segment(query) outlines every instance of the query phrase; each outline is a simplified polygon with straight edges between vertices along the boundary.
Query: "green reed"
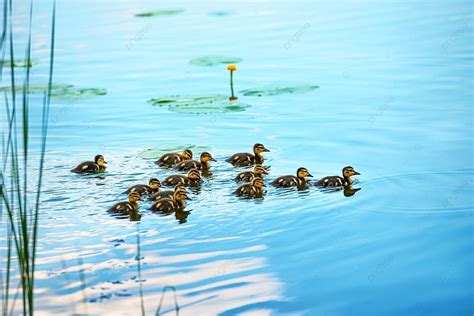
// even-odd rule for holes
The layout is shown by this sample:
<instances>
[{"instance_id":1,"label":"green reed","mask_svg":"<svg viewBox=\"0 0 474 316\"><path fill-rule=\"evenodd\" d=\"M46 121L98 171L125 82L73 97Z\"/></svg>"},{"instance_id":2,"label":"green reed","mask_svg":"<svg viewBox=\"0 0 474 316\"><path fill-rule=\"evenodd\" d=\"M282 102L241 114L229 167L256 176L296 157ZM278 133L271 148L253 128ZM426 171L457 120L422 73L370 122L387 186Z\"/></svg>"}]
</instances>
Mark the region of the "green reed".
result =
<instances>
[{"instance_id":1,"label":"green reed","mask_svg":"<svg viewBox=\"0 0 474 316\"><path fill-rule=\"evenodd\" d=\"M7 237L7 248L5 276L1 275L2 303L2 315L14 314L15 303L20 292L22 307L22 315L34 315L34 292L36 253L38 234L38 224L47 135L48 135L48 121L53 73L55 34L56 6L54 1L52 12L50 58L48 82L48 90L43 94L40 133L40 154L38 159L32 156L30 150L30 122L29 109L30 67L25 67L24 74L19 75L14 66L15 54L14 50L15 38L13 30L13 0L3 0L3 27L0 42L1 51L0 78L3 84L3 67L7 53L10 66L6 81L11 85L11 93L4 92L2 111L2 117L6 118L2 125L7 127L2 132L2 164L0 172L0 198L1 202L0 219L2 225L4 218L2 213L6 212ZM25 60L31 60L31 55L33 7L33 0L31 0L29 10L29 22L28 37L25 55ZM19 287L11 299L11 279L17 275L20 281ZM30 164L38 164L38 172L35 187L33 181L28 177L32 173ZM21 91L17 91L18 76L23 79Z\"/></svg>"}]
</instances>

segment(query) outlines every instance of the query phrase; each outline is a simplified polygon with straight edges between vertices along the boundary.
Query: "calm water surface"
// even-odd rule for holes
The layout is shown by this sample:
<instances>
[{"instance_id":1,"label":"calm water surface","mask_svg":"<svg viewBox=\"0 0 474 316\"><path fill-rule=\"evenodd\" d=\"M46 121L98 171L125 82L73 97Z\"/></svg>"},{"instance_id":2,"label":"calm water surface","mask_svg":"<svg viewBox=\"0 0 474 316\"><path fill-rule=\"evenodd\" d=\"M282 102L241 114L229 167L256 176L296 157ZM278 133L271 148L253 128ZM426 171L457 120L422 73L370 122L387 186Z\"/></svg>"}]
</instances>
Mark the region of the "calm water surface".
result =
<instances>
[{"instance_id":1,"label":"calm water surface","mask_svg":"<svg viewBox=\"0 0 474 316\"><path fill-rule=\"evenodd\" d=\"M39 315L79 313L125 315L155 312L165 285L175 286L181 315L266 315L473 315L473 281L473 60L473 3L449 1L321 2L177 3L134 1L58 1L55 82L107 89L107 95L83 100L53 100L51 115L38 255L36 305ZM147 211L147 202L143 203L140 223L112 217L105 210L125 197L119 194L132 184L146 182L152 175L163 179L173 171L157 169L152 159L143 159L139 153L147 149L188 145L205 146L218 159L199 191L193 192L186 214L160 216ZM248 151L255 142L262 142L272 151L266 155L271 179L305 165L315 177L338 174L344 165L352 165L362 174L354 186L362 189L348 198L341 192L277 190L270 187L263 200L243 201L233 196L235 171L223 159L237 151ZM250 106L243 111L205 114L179 113L147 103L148 99L178 95L228 94L228 73L224 65L202 67L189 64L190 59L212 55L242 57L235 75L237 91L248 88L302 85L319 85L315 91L262 97L240 97L238 101ZM42 0L36 4L33 31L34 78L41 83L47 78L50 4ZM101 152L110 164L104 176L78 176L69 172L72 166ZM15 9L18 54L23 54L28 3L20 1ZM136 13L170 8L184 8L181 14L137 19ZM160 311L174 315L174 300L169 292ZM31 110L32 118L39 118L39 107Z\"/></svg>"}]
</instances>

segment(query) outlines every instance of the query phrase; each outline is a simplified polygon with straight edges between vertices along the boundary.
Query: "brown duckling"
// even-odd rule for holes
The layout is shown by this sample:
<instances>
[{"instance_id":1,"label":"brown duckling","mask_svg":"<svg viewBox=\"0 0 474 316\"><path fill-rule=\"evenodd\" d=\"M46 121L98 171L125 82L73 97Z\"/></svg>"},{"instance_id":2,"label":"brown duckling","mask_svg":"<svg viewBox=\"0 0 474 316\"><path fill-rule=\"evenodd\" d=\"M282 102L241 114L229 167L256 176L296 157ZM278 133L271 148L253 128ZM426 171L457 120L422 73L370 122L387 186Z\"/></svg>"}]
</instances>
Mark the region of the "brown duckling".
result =
<instances>
[{"instance_id":1,"label":"brown duckling","mask_svg":"<svg viewBox=\"0 0 474 316\"><path fill-rule=\"evenodd\" d=\"M185 191L186 193L186 187L182 184L177 184L174 188L174 190L170 190L160 191L150 195L148 199L151 200L156 201L160 199L169 198L173 198L175 192L180 191Z\"/></svg>"},{"instance_id":2,"label":"brown duckling","mask_svg":"<svg viewBox=\"0 0 474 316\"><path fill-rule=\"evenodd\" d=\"M187 171L193 169L201 170L204 169L208 169L210 168L209 161L216 161L212 156L211 154L207 152L203 152L200 156L200 161L192 160L185 160L175 165L175 169L182 171Z\"/></svg>"},{"instance_id":3,"label":"brown duckling","mask_svg":"<svg viewBox=\"0 0 474 316\"><path fill-rule=\"evenodd\" d=\"M302 187L306 186L307 182L306 177L313 177L306 168L301 167L297 169L296 176L291 175L283 176L279 177L272 182L272 185L278 187L289 187L293 186Z\"/></svg>"},{"instance_id":4,"label":"brown duckling","mask_svg":"<svg viewBox=\"0 0 474 316\"><path fill-rule=\"evenodd\" d=\"M350 166L347 166L342 169L342 177L338 176L331 176L325 177L321 179L317 182L314 184L317 186L325 187L329 187L348 186L352 184L352 180L351 177L355 175L360 175L360 173L354 170L354 168Z\"/></svg>"},{"instance_id":5,"label":"brown duckling","mask_svg":"<svg viewBox=\"0 0 474 316\"><path fill-rule=\"evenodd\" d=\"M178 184L181 184L185 186L195 185L199 184L201 180L201 176L199 171L195 169L191 169L188 173L186 177L186 175L172 175L166 178L163 182L164 185L169 186L174 186Z\"/></svg>"},{"instance_id":6,"label":"brown duckling","mask_svg":"<svg viewBox=\"0 0 474 316\"><path fill-rule=\"evenodd\" d=\"M122 193L126 193L128 194L131 192L136 192L140 194L141 195L147 195L152 194L158 192L161 187L161 184L159 180L155 178L151 178L148 183L148 185L142 184L135 185L131 187L124 192Z\"/></svg>"},{"instance_id":7,"label":"brown duckling","mask_svg":"<svg viewBox=\"0 0 474 316\"><path fill-rule=\"evenodd\" d=\"M141 196L139 193L135 192L131 192L128 196L129 200L126 202L120 202L116 204L109 209L109 212L114 213L124 214L127 215L132 214L138 210L139 206L138 201L139 201Z\"/></svg>"},{"instance_id":8,"label":"brown duckling","mask_svg":"<svg viewBox=\"0 0 474 316\"><path fill-rule=\"evenodd\" d=\"M173 198L171 198L161 199L155 202L150 208L150 210L154 211L165 212L169 212L173 211L182 210L185 208L185 200L189 199L186 192L184 191L176 191L174 194Z\"/></svg>"},{"instance_id":9,"label":"brown duckling","mask_svg":"<svg viewBox=\"0 0 474 316\"><path fill-rule=\"evenodd\" d=\"M259 177L263 179L264 175L267 175L268 173L264 167L260 165L255 165L253 169L253 171L248 171L242 172L237 175L234 180L238 182L243 181L247 182L251 182L255 177Z\"/></svg>"},{"instance_id":10,"label":"brown duckling","mask_svg":"<svg viewBox=\"0 0 474 316\"><path fill-rule=\"evenodd\" d=\"M263 189L265 185L262 178L256 177L249 183L247 183L238 187L234 192L237 196L254 197L258 197L262 195L263 193Z\"/></svg>"},{"instance_id":11,"label":"brown duckling","mask_svg":"<svg viewBox=\"0 0 474 316\"><path fill-rule=\"evenodd\" d=\"M87 161L83 162L73 169L72 168L71 172L78 173L94 173L101 172L105 171L106 167L106 162L103 156L101 155L96 155L94 159L94 161Z\"/></svg>"},{"instance_id":12,"label":"brown duckling","mask_svg":"<svg viewBox=\"0 0 474 316\"><path fill-rule=\"evenodd\" d=\"M162 155L156 162L155 160L155 164L160 165L158 166L170 167L182 161L187 160L191 160L193 156L192 150L186 149L181 153L169 153Z\"/></svg>"},{"instance_id":13,"label":"brown duckling","mask_svg":"<svg viewBox=\"0 0 474 316\"><path fill-rule=\"evenodd\" d=\"M258 143L254 145L253 150L254 154L246 153L237 153L225 160L230 163L234 166L247 166L255 164L263 164L264 159L262 155L263 152L269 152L269 150L264 147L265 146L259 143Z\"/></svg>"}]
</instances>

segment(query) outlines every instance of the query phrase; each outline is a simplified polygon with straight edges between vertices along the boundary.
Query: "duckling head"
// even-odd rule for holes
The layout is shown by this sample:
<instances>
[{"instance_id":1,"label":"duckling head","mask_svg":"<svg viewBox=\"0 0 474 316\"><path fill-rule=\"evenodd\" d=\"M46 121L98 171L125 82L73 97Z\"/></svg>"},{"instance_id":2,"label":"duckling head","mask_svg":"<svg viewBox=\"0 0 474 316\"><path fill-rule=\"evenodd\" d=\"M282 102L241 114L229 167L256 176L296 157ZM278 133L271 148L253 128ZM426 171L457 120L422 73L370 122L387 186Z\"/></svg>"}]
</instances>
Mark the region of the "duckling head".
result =
<instances>
[{"instance_id":1,"label":"duckling head","mask_svg":"<svg viewBox=\"0 0 474 316\"><path fill-rule=\"evenodd\" d=\"M181 154L184 159L188 160L192 159L193 155L192 151L190 149L186 149L181 153L183 154Z\"/></svg>"},{"instance_id":2,"label":"duckling head","mask_svg":"<svg viewBox=\"0 0 474 316\"><path fill-rule=\"evenodd\" d=\"M188 178L192 180L200 180L201 178L200 172L196 169L191 169L188 173Z\"/></svg>"},{"instance_id":3,"label":"duckling head","mask_svg":"<svg viewBox=\"0 0 474 316\"><path fill-rule=\"evenodd\" d=\"M302 167L301 167L297 169L297 177L300 178L313 177L306 168Z\"/></svg>"},{"instance_id":4,"label":"duckling head","mask_svg":"<svg viewBox=\"0 0 474 316\"><path fill-rule=\"evenodd\" d=\"M215 161L216 161L212 156L211 154L207 152L203 152L200 157L200 159L202 162Z\"/></svg>"},{"instance_id":5,"label":"duckling head","mask_svg":"<svg viewBox=\"0 0 474 316\"><path fill-rule=\"evenodd\" d=\"M268 174L268 173L264 167L260 165L255 165L254 170L253 169L254 174L261 177L262 175L267 174Z\"/></svg>"},{"instance_id":6,"label":"duckling head","mask_svg":"<svg viewBox=\"0 0 474 316\"><path fill-rule=\"evenodd\" d=\"M271 150L266 149L263 144L259 143L256 143L253 148L253 150L255 154L259 154L263 152L268 152Z\"/></svg>"},{"instance_id":7,"label":"duckling head","mask_svg":"<svg viewBox=\"0 0 474 316\"><path fill-rule=\"evenodd\" d=\"M180 191L176 191L174 194L174 200L179 202L184 201L189 199L186 192L181 190Z\"/></svg>"},{"instance_id":8,"label":"duckling head","mask_svg":"<svg viewBox=\"0 0 474 316\"><path fill-rule=\"evenodd\" d=\"M128 197L129 197L129 202L134 203L138 202L139 201L141 197L139 193L135 192L131 192Z\"/></svg>"},{"instance_id":9,"label":"duckling head","mask_svg":"<svg viewBox=\"0 0 474 316\"><path fill-rule=\"evenodd\" d=\"M352 176L356 175L360 175L360 173L356 171L355 170L352 166L347 166L343 168L342 172L344 177L346 178L350 178Z\"/></svg>"},{"instance_id":10,"label":"duckling head","mask_svg":"<svg viewBox=\"0 0 474 316\"><path fill-rule=\"evenodd\" d=\"M186 189L186 187L185 186L181 184L177 184L174 188L175 193L176 192L179 191L183 191L187 192Z\"/></svg>"},{"instance_id":11,"label":"duckling head","mask_svg":"<svg viewBox=\"0 0 474 316\"><path fill-rule=\"evenodd\" d=\"M155 190L161 188L161 183L158 179L154 178L151 178L149 181L148 186Z\"/></svg>"},{"instance_id":12,"label":"duckling head","mask_svg":"<svg viewBox=\"0 0 474 316\"><path fill-rule=\"evenodd\" d=\"M102 155L96 155L94 159L94 162L98 165L102 167L104 167L106 163L107 163Z\"/></svg>"},{"instance_id":13,"label":"duckling head","mask_svg":"<svg viewBox=\"0 0 474 316\"><path fill-rule=\"evenodd\" d=\"M265 185L262 178L258 177L255 177L252 181L251 183L252 185L253 186L260 189L264 187L265 187Z\"/></svg>"}]
</instances>

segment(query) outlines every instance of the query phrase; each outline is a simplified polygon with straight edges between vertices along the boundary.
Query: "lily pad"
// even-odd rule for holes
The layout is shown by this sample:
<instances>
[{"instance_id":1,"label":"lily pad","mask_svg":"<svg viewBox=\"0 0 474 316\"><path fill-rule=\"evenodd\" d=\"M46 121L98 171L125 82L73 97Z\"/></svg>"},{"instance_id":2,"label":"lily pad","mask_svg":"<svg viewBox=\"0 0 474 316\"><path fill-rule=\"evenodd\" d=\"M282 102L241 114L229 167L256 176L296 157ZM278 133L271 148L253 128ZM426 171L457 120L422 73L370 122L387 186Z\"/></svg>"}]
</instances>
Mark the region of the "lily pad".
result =
<instances>
[{"instance_id":1,"label":"lily pad","mask_svg":"<svg viewBox=\"0 0 474 316\"><path fill-rule=\"evenodd\" d=\"M61 99L74 99L72 100L82 99L93 98L91 97L106 95L107 93L106 89L100 88L77 88L72 85L68 84L52 84L51 89L51 97ZM48 91L48 85L33 84L29 86L29 94L42 94ZM12 87L10 86L8 87L0 87L0 91L12 92ZM23 86L15 86L15 91L19 92L23 90Z\"/></svg>"},{"instance_id":2,"label":"lily pad","mask_svg":"<svg viewBox=\"0 0 474 316\"><path fill-rule=\"evenodd\" d=\"M136 14L135 13L135 17L148 17L167 16L176 15L181 13L185 11L184 9L164 9L162 10L155 11L149 12L144 12Z\"/></svg>"},{"instance_id":3,"label":"lily pad","mask_svg":"<svg viewBox=\"0 0 474 316\"><path fill-rule=\"evenodd\" d=\"M163 154L171 152L181 152L186 149L192 150L194 154L199 153L206 151L211 151L211 146L204 146L189 144L185 145L167 146L156 148L147 149L142 151L138 154L139 157L145 159L159 159Z\"/></svg>"},{"instance_id":4,"label":"lily pad","mask_svg":"<svg viewBox=\"0 0 474 316\"><path fill-rule=\"evenodd\" d=\"M13 67L23 67L21 68L32 67L33 65L33 64L32 60L26 60L28 61L22 60L14 60L13 63ZM11 60L3 60L5 61L0 61L0 65L7 67L11 67L12 65Z\"/></svg>"},{"instance_id":5,"label":"lily pad","mask_svg":"<svg viewBox=\"0 0 474 316\"><path fill-rule=\"evenodd\" d=\"M164 98L154 99L150 99L148 102L152 103L153 105L157 105L161 106L166 105L170 106L177 105L177 106L182 105L189 105L207 103L212 103L218 101L227 99L226 95L219 95L209 95L187 96L172 96Z\"/></svg>"},{"instance_id":6,"label":"lily pad","mask_svg":"<svg viewBox=\"0 0 474 316\"><path fill-rule=\"evenodd\" d=\"M229 56L203 56L205 57L201 57L190 60L190 64L198 66L215 66L221 64L236 64L242 61L242 59L237 57Z\"/></svg>"},{"instance_id":7,"label":"lily pad","mask_svg":"<svg viewBox=\"0 0 474 316\"><path fill-rule=\"evenodd\" d=\"M319 88L319 86L313 85L298 85L300 86L280 87L268 87L248 89L240 91L244 96L271 96L292 93L303 93L312 91Z\"/></svg>"},{"instance_id":8,"label":"lily pad","mask_svg":"<svg viewBox=\"0 0 474 316\"><path fill-rule=\"evenodd\" d=\"M228 101L228 97L224 95L202 95L198 96L175 96L164 98L148 100L154 105L164 106L167 105L169 110L174 112L194 114L201 114L222 113L243 111L251 105L241 103Z\"/></svg>"}]
</instances>

